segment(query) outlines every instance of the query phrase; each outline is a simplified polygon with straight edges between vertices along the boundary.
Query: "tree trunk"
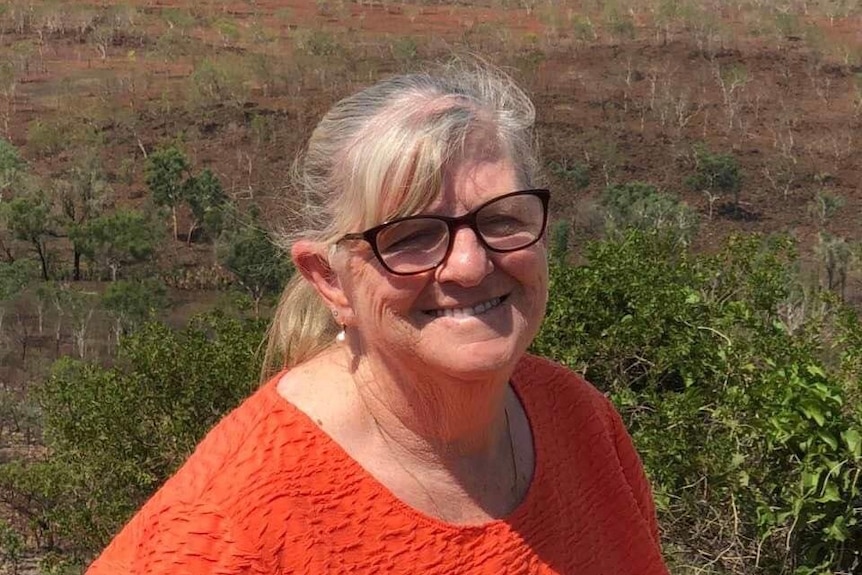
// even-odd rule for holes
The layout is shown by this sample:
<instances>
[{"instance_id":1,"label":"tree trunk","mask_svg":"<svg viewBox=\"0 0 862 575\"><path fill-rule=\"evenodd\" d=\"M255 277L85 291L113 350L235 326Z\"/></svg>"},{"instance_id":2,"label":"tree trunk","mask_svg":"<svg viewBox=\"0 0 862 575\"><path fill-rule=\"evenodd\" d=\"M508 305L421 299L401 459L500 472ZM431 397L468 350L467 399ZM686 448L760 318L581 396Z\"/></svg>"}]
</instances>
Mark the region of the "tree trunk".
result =
<instances>
[{"instance_id":1,"label":"tree trunk","mask_svg":"<svg viewBox=\"0 0 862 575\"><path fill-rule=\"evenodd\" d=\"M172 218L174 238L176 241L178 238L178 232L177 213L177 209L175 205L171 207L172 214Z\"/></svg>"},{"instance_id":2,"label":"tree trunk","mask_svg":"<svg viewBox=\"0 0 862 575\"><path fill-rule=\"evenodd\" d=\"M40 260L42 275L44 281L49 281L48 268L47 255L41 241L37 240L34 240L34 245Z\"/></svg>"},{"instance_id":3,"label":"tree trunk","mask_svg":"<svg viewBox=\"0 0 862 575\"><path fill-rule=\"evenodd\" d=\"M187 243L190 246L192 239L193 234L196 230L198 226L198 222L195 220L193 220L188 230Z\"/></svg>"},{"instance_id":4,"label":"tree trunk","mask_svg":"<svg viewBox=\"0 0 862 575\"><path fill-rule=\"evenodd\" d=\"M73 273L73 281L80 281L81 278L80 267L81 254L77 247L74 248Z\"/></svg>"}]
</instances>

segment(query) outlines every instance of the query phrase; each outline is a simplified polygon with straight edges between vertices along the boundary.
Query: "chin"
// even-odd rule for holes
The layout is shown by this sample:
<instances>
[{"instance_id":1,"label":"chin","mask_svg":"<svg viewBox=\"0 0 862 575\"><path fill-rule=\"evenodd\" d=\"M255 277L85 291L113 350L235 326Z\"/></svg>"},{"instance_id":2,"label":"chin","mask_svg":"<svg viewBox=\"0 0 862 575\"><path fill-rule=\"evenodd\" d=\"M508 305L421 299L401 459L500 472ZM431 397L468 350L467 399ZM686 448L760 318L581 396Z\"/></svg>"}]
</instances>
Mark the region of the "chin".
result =
<instances>
[{"instance_id":1,"label":"chin","mask_svg":"<svg viewBox=\"0 0 862 575\"><path fill-rule=\"evenodd\" d=\"M478 379L486 379L509 378L517 362L523 354L521 347L506 341L497 342L485 341L480 343L448 346L437 350L432 355L432 361L440 366L441 370L456 378L473 380Z\"/></svg>"}]
</instances>

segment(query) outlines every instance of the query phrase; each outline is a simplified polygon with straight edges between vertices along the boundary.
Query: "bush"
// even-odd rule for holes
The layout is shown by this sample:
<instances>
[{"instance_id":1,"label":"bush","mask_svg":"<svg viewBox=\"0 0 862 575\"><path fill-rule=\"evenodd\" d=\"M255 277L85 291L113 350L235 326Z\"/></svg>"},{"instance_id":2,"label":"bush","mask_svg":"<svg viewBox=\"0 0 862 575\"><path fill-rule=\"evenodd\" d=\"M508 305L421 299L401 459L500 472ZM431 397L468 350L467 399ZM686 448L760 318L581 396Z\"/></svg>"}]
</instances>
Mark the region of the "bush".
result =
<instances>
[{"instance_id":1,"label":"bush","mask_svg":"<svg viewBox=\"0 0 862 575\"><path fill-rule=\"evenodd\" d=\"M789 295L796 255L789 241L734 238L715 256L693 256L679 249L671 236L634 231L610 241L591 244L587 250L588 264L582 267L552 266L549 314L533 349L579 370L610 395L623 413L653 481L661 520L668 536L690 558L710 557L730 571L736 565L751 565L765 573L847 572L862 541L862 494L857 478L862 470L862 426L857 365L859 351L844 352L844 365L832 361L834 345L857 345L860 330L856 314L832 301L829 314L808 320L791 335L780 312Z\"/></svg>"},{"instance_id":2,"label":"bush","mask_svg":"<svg viewBox=\"0 0 862 575\"><path fill-rule=\"evenodd\" d=\"M609 233L614 234L633 228L648 231L660 231L669 233L681 243L687 244L697 232L697 215L693 210L674 196L660 192L652 185L637 181L628 183L608 186L601 195L600 204L604 208L606 227Z\"/></svg>"},{"instance_id":3,"label":"bush","mask_svg":"<svg viewBox=\"0 0 862 575\"><path fill-rule=\"evenodd\" d=\"M196 317L186 328L178 332L156 322L121 340L120 353L115 366L109 369L64 357L56 362L48 379L36 392L44 415L44 435L50 456L42 462L0 464L0 501L11 503L35 525L43 526L44 537L52 537L64 545L71 556L83 559L104 546L124 522L186 458L203 436L224 414L254 390L261 365L257 353L265 327L259 321L231 319L219 313Z\"/></svg>"},{"instance_id":4,"label":"bush","mask_svg":"<svg viewBox=\"0 0 862 575\"><path fill-rule=\"evenodd\" d=\"M739 208L739 198L742 182L742 175L737 160L730 154L714 154L703 146L695 146L694 153L696 165L695 174L688 178L687 182L690 188L717 196L731 194L734 210Z\"/></svg>"}]
</instances>

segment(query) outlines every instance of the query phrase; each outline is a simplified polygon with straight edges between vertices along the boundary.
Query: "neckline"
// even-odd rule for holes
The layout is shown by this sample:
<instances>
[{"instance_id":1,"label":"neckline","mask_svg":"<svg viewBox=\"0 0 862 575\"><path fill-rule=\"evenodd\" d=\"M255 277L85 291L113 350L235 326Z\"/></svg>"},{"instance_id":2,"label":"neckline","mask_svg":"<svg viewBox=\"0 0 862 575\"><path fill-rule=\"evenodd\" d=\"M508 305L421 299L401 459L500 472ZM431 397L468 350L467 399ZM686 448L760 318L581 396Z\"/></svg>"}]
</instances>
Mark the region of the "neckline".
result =
<instances>
[{"instance_id":1,"label":"neckline","mask_svg":"<svg viewBox=\"0 0 862 575\"><path fill-rule=\"evenodd\" d=\"M400 499L346 451L342 447L339 443L303 411L279 394L277 389L278 382L290 369L285 369L275 375L264 387L269 399L303 424L303 428L306 429L327 446L328 450L362 476L363 483L386 499L382 504L385 508L397 511L406 517L424 524L435 529L465 534L508 529L520 522L534 506L533 502L538 496L538 492L545 479L544 450L544 442L539 429L534 423L533 411L536 407L525 400L524 385L521 381L518 366L511 378L512 389L521 405L530 428L533 445L534 463L532 476L528 488L520 502L507 515L483 523L471 524L463 524L449 523L424 513Z\"/></svg>"}]
</instances>

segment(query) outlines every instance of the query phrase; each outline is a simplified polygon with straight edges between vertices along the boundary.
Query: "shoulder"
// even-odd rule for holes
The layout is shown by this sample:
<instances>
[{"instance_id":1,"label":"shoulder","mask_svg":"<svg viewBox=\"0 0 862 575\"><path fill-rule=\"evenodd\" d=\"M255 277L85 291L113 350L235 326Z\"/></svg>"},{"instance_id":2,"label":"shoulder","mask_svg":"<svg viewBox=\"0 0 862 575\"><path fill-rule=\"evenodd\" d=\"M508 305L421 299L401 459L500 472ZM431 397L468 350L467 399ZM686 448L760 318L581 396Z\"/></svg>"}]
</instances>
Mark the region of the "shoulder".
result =
<instances>
[{"instance_id":1,"label":"shoulder","mask_svg":"<svg viewBox=\"0 0 862 575\"><path fill-rule=\"evenodd\" d=\"M190 496L199 497L203 492L213 489L228 468L235 480L243 475L243 468L254 464L254 459L248 455L251 450L267 449L272 438L270 432L274 417L279 409L272 392L273 380L259 389L215 425L199 443L187 461L167 483L166 487L172 483L180 484Z\"/></svg>"},{"instance_id":2,"label":"shoulder","mask_svg":"<svg viewBox=\"0 0 862 575\"><path fill-rule=\"evenodd\" d=\"M585 436L601 436L606 438L608 446L616 444L620 435L628 437L617 410L609 398L579 374L564 366L551 360L526 354L519 362L513 375L513 386L521 398L530 416L532 424L559 437L565 437L573 441Z\"/></svg>"},{"instance_id":3,"label":"shoulder","mask_svg":"<svg viewBox=\"0 0 862 575\"><path fill-rule=\"evenodd\" d=\"M286 402L280 401L275 391L277 377L266 384L220 421L198 445L194 452L180 468L138 512L116 537L87 575L112 572L169 573L171 562L180 557L204 570L190 568L184 572L214 572L203 569L204 564L218 565L225 568L225 572L246 572L228 566L249 564L268 555L257 540L261 531L268 531L269 515L265 512L279 496L289 497L294 489L282 483L297 474L283 473L284 469L294 469L311 459L308 455L307 427ZM136 566L130 570L116 569L118 565Z\"/></svg>"},{"instance_id":4,"label":"shoulder","mask_svg":"<svg viewBox=\"0 0 862 575\"><path fill-rule=\"evenodd\" d=\"M607 397L579 374L567 367L549 359L529 354L525 354L518 363L513 374L513 382L516 388L520 393L530 396L539 396L544 397L558 404L562 402L568 403L573 401L579 404L586 404L595 409L605 410L609 407L613 409L611 402Z\"/></svg>"}]
</instances>

